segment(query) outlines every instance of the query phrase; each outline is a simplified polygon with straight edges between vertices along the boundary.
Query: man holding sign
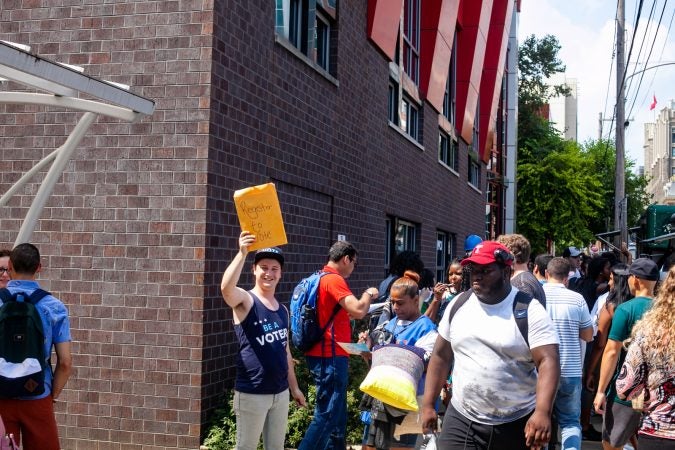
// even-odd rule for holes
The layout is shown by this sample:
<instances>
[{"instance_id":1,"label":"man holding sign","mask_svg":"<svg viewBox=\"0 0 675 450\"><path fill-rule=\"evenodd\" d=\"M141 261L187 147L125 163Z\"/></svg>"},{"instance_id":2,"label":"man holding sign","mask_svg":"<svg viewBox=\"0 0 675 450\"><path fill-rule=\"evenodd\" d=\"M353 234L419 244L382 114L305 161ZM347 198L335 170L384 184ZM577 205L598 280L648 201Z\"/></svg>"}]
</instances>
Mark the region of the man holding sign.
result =
<instances>
[{"instance_id":1,"label":"man holding sign","mask_svg":"<svg viewBox=\"0 0 675 450\"><path fill-rule=\"evenodd\" d=\"M234 328L239 344L235 385L234 406L236 417L236 450L256 450L262 433L265 449L283 449L288 418L289 390L298 405L305 406L305 398L298 386L289 346L289 311L275 299L275 291L281 277L284 259L281 249L274 247L261 249L256 252L252 269L256 285L248 292L237 286L249 249L256 241L256 236L247 231L242 231L239 238L239 250L223 275L221 289L224 300L233 310Z\"/></svg>"}]
</instances>

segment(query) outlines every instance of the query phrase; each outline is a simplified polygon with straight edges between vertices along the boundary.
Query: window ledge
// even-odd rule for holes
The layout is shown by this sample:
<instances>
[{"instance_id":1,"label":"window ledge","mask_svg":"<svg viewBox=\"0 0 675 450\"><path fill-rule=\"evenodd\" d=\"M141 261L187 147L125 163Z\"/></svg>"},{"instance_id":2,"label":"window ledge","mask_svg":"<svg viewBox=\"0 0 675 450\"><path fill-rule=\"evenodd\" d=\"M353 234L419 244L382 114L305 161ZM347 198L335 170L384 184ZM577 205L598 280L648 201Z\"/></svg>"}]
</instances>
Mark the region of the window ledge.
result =
<instances>
[{"instance_id":1,"label":"window ledge","mask_svg":"<svg viewBox=\"0 0 675 450\"><path fill-rule=\"evenodd\" d=\"M459 173L451 167L442 161L438 160L439 164L453 174L458 177L459 177Z\"/></svg>"},{"instance_id":2,"label":"window ledge","mask_svg":"<svg viewBox=\"0 0 675 450\"><path fill-rule=\"evenodd\" d=\"M397 125L390 121L388 121L388 126L396 131L410 142L420 149L421 151L425 151L425 150L424 146L417 141Z\"/></svg>"},{"instance_id":3,"label":"window ledge","mask_svg":"<svg viewBox=\"0 0 675 450\"><path fill-rule=\"evenodd\" d=\"M467 185L472 189L477 192L477 193L482 194L482 191L478 188L469 182L467 182Z\"/></svg>"},{"instance_id":4,"label":"window ledge","mask_svg":"<svg viewBox=\"0 0 675 450\"><path fill-rule=\"evenodd\" d=\"M333 84L337 87L339 87L339 81L323 68L310 59L297 48L287 39L279 34L275 34L275 43L283 47L306 64L313 69L322 76L328 81Z\"/></svg>"}]
</instances>

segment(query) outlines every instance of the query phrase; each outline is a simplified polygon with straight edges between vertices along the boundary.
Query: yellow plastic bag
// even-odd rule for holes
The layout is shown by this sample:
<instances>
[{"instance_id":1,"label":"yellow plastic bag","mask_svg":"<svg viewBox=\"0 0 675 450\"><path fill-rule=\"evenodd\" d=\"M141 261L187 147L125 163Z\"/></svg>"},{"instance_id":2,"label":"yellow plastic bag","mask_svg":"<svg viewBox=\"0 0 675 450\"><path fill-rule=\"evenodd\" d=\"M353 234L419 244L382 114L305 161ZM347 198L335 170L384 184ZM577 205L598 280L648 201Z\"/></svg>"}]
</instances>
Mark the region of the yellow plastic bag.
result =
<instances>
[{"instance_id":1,"label":"yellow plastic bag","mask_svg":"<svg viewBox=\"0 0 675 450\"><path fill-rule=\"evenodd\" d=\"M274 183L268 183L239 190L234 193L234 201L241 228L252 233L256 236L256 240L249 250L254 250L286 244L287 240L280 207Z\"/></svg>"}]
</instances>

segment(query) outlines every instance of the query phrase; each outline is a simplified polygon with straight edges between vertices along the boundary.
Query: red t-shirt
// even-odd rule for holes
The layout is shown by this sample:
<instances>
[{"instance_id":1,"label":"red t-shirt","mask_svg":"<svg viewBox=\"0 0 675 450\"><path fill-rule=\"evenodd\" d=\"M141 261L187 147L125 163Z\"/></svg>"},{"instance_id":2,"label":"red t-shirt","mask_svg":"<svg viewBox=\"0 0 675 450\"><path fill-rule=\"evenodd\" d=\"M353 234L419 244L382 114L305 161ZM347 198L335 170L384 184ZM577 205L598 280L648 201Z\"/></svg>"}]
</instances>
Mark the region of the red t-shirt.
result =
<instances>
[{"instance_id":1,"label":"red t-shirt","mask_svg":"<svg viewBox=\"0 0 675 450\"><path fill-rule=\"evenodd\" d=\"M322 270L329 273L322 277L320 281L317 305L318 309L319 322L322 327L326 325L332 314L336 304L342 299L350 295L353 295L347 284L346 280L334 269L324 265ZM333 355L332 350L332 334L334 331L335 339L335 356L348 356L348 353L337 344L337 342L351 342L351 327L349 315L344 308L341 308L333 320L333 326L329 326L324 334L324 339L309 350L305 355L323 357L330 357ZM322 341L324 346L322 355L321 343Z\"/></svg>"}]
</instances>

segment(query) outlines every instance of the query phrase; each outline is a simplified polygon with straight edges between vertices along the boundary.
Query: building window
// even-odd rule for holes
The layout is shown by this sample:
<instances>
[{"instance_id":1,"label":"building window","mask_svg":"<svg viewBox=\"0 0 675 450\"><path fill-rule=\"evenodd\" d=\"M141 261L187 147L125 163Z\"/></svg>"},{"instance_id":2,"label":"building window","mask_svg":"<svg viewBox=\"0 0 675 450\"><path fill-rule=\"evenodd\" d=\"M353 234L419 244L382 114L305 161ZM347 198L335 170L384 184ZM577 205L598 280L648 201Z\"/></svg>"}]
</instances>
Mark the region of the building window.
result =
<instances>
[{"instance_id":1,"label":"building window","mask_svg":"<svg viewBox=\"0 0 675 450\"><path fill-rule=\"evenodd\" d=\"M419 141L419 111L417 108L408 98L404 97L401 103L400 120L400 128L414 139Z\"/></svg>"},{"instance_id":2,"label":"building window","mask_svg":"<svg viewBox=\"0 0 675 450\"><path fill-rule=\"evenodd\" d=\"M404 9L403 38L403 62L404 70L415 84L419 84L419 48L420 10L420 0L405 0Z\"/></svg>"},{"instance_id":3,"label":"building window","mask_svg":"<svg viewBox=\"0 0 675 450\"><path fill-rule=\"evenodd\" d=\"M671 167L671 177L674 177L675 175L675 167Z\"/></svg>"},{"instance_id":4,"label":"building window","mask_svg":"<svg viewBox=\"0 0 675 450\"><path fill-rule=\"evenodd\" d=\"M329 68L330 61L330 29L331 31L330 23L326 16L319 10L317 10L315 31L316 35L315 40L315 62L321 67L329 73L330 66Z\"/></svg>"},{"instance_id":5,"label":"building window","mask_svg":"<svg viewBox=\"0 0 675 450\"><path fill-rule=\"evenodd\" d=\"M332 0L276 0L275 20L276 24L276 33L286 38L289 42L318 66L331 74L335 74L334 65L336 60L333 54L331 43L336 41L336 2Z\"/></svg>"},{"instance_id":6,"label":"building window","mask_svg":"<svg viewBox=\"0 0 675 450\"><path fill-rule=\"evenodd\" d=\"M398 96L399 92L398 84L391 80L390 79L389 87L388 106L388 110L389 122L390 122L398 126L399 124L398 104L399 104Z\"/></svg>"},{"instance_id":7,"label":"building window","mask_svg":"<svg viewBox=\"0 0 675 450\"><path fill-rule=\"evenodd\" d=\"M470 184L480 190L480 178L481 172L479 163L476 159L475 155L470 154L468 157L468 181Z\"/></svg>"},{"instance_id":8,"label":"building window","mask_svg":"<svg viewBox=\"0 0 675 450\"><path fill-rule=\"evenodd\" d=\"M675 158L675 146L674 144L671 148L671 157L674 158Z\"/></svg>"},{"instance_id":9,"label":"building window","mask_svg":"<svg viewBox=\"0 0 675 450\"><path fill-rule=\"evenodd\" d=\"M418 252L418 245L419 225L396 217L388 217L386 221L386 238L385 261L385 277L389 271L389 266L394 257L398 254L404 251L409 251Z\"/></svg>"},{"instance_id":10,"label":"building window","mask_svg":"<svg viewBox=\"0 0 675 450\"><path fill-rule=\"evenodd\" d=\"M445 93L444 97L442 114L451 124L455 124L456 98L456 59L457 39L456 32L453 41L453 45Z\"/></svg>"},{"instance_id":11,"label":"building window","mask_svg":"<svg viewBox=\"0 0 675 450\"><path fill-rule=\"evenodd\" d=\"M439 161L455 171L458 171L459 160L458 155L458 143L443 131L439 131Z\"/></svg>"},{"instance_id":12,"label":"building window","mask_svg":"<svg viewBox=\"0 0 675 450\"><path fill-rule=\"evenodd\" d=\"M436 254L436 280L439 282L446 281L448 264L455 258L455 246L456 238L454 234L450 234L442 231L437 231Z\"/></svg>"}]
</instances>

